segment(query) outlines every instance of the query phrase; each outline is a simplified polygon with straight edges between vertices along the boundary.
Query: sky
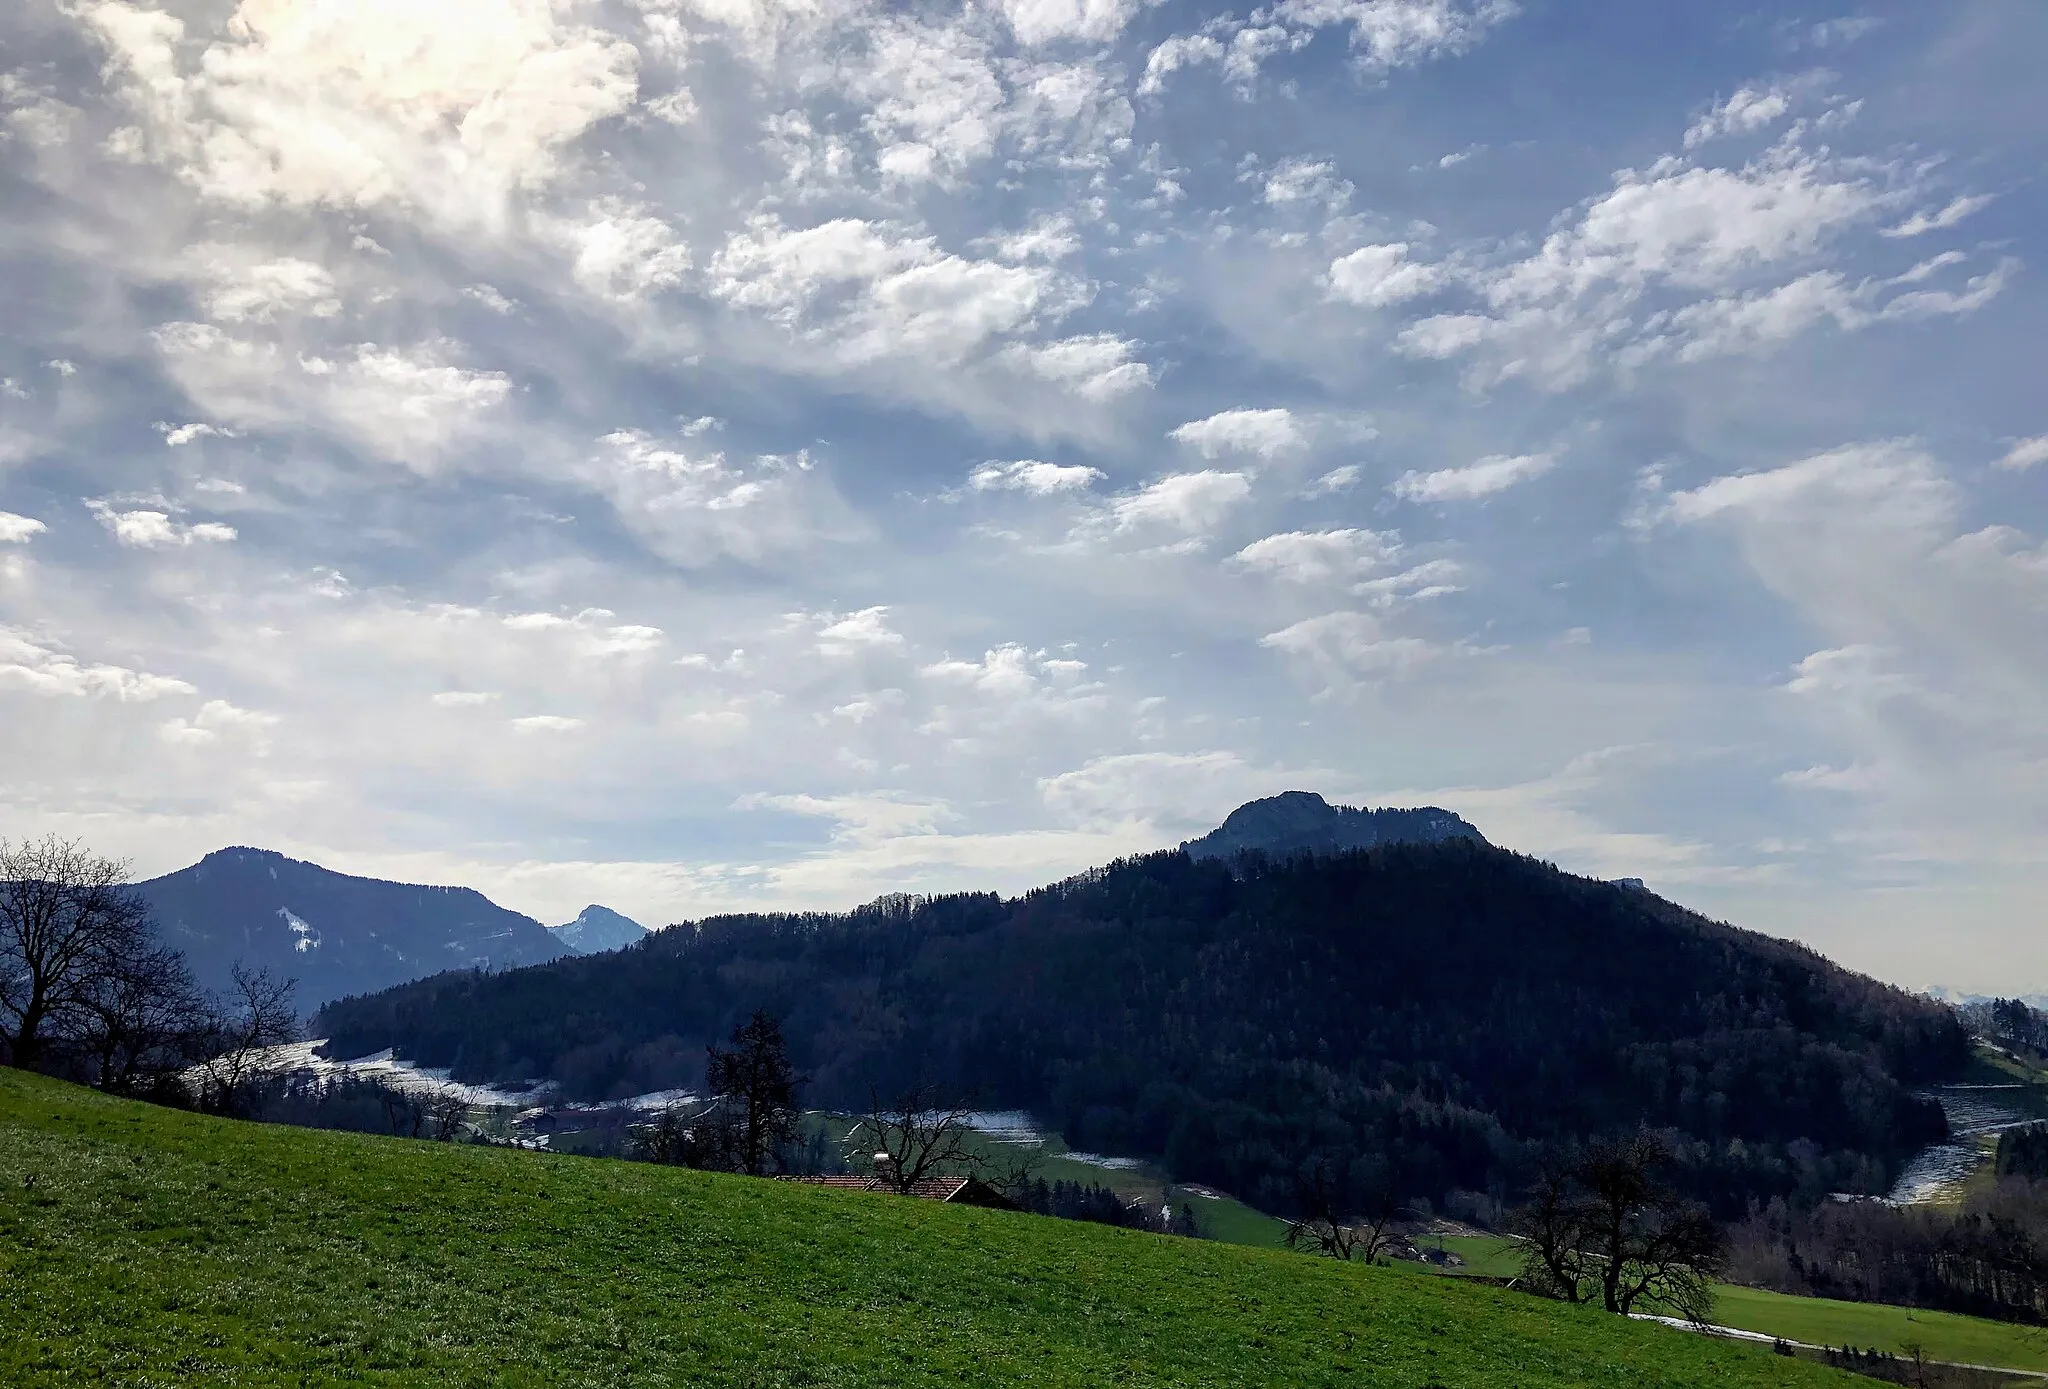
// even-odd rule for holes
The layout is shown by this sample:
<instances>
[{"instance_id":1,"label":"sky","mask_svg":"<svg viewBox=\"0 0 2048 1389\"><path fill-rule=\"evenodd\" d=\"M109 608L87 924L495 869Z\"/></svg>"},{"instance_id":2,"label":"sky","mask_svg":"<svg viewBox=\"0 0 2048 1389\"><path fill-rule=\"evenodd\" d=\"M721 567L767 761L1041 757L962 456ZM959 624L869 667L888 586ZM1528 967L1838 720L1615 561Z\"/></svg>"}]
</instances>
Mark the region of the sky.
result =
<instances>
[{"instance_id":1,"label":"sky","mask_svg":"<svg viewBox=\"0 0 2048 1389\"><path fill-rule=\"evenodd\" d=\"M2048 416L2042 354L2048 7L1992 0L1837 9L1542 0L1290 0L1239 10L1126 0L887 5L858 0L20 0L0 17L0 835L74 835L151 875L228 844L258 844L351 872L472 886L550 922L596 900L655 924L727 910L848 907L886 892L1024 888L1201 833L1242 800L1297 787L1350 804L1446 806L1499 842L1584 874L1619 877L1911 987L2048 992Z\"/></svg>"}]
</instances>

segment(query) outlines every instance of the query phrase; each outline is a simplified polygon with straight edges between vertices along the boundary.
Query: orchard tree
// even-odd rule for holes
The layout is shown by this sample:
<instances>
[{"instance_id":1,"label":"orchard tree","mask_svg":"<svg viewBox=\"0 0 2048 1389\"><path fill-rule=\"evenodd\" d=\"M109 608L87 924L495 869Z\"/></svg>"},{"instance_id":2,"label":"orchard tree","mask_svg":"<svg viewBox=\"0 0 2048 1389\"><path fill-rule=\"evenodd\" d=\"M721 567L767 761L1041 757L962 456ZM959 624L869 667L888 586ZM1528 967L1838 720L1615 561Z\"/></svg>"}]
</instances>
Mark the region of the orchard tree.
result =
<instances>
[{"instance_id":1,"label":"orchard tree","mask_svg":"<svg viewBox=\"0 0 2048 1389\"><path fill-rule=\"evenodd\" d=\"M112 977L150 952L149 908L127 884L128 864L91 853L82 844L52 836L18 844L0 839L0 1038L13 1065L29 1069L42 1062L54 1043L83 1028L96 999L104 998Z\"/></svg>"},{"instance_id":2,"label":"orchard tree","mask_svg":"<svg viewBox=\"0 0 2048 1389\"><path fill-rule=\"evenodd\" d=\"M1665 1140L1646 1130L1630 1136L1596 1143L1573 1155L1547 1163L1528 1204L1517 1213L1515 1226L1526 1242L1527 1276L1533 1286L1574 1302L1598 1300L1607 1311L1626 1315L1641 1306L1657 1306L1702 1324L1712 1308L1712 1284L1725 1264L1725 1237L1703 1206L1684 1199L1659 1176L1673 1158Z\"/></svg>"}]
</instances>

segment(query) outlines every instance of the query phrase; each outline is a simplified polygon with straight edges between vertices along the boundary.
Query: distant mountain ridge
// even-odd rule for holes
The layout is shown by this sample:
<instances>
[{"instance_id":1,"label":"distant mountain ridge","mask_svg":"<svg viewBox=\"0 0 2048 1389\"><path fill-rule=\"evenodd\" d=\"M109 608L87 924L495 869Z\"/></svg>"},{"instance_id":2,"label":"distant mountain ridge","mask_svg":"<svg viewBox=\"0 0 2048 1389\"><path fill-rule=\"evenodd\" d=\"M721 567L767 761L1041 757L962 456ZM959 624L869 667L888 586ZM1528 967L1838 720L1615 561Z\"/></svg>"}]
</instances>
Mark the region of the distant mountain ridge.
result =
<instances>
[{"instance_id":1,"label":"distant mountain ridge","mask_svg":"<svg viewBox=\"0 0 2048 1389\"><path fill-rule=\"evenodd\" d=\"M1279 858L1300 853L1338 853L1397 843L1435 844L1458 838L1488 843L1479 830L1456 814L1436 807L1367 809L1331 805L1319 794L1302 791L1290 791L1244 804L1232 812L1219 827L1202 837L1181 843L1180 850L1197 859L1230 858L1247 851L1259 851Z\"/></svg>"},{"instance_id":2,"label":"distant mountain ridge","mask_svg":"<svg viewBox=\"0 0 2048 1389\"><path fill-rule=\"evenodd\" d=\"M620 949L637 942L648 934L647 928L627 916L598 904L590 904L572 921L549 929L557 940L579 954L591 954Z\"/></svg>"},{"instance_id":3,"label":"distant mountain ridge","mask_svg":"<svg viewBox=\"0 0 2048 1389\"><path fill-rule=\"evenodd\" d=\"M168 942L183 951L200 981L218 988L238 960L298 980L298 1004L306 1011L347 995L369 993L450 969L498 969L549 962L576 952L535 919L499 906L473 889L403 884L343 874L269 850L233 846L207 855L197 864L137 885Z\"/></svg>"}]
</instances>

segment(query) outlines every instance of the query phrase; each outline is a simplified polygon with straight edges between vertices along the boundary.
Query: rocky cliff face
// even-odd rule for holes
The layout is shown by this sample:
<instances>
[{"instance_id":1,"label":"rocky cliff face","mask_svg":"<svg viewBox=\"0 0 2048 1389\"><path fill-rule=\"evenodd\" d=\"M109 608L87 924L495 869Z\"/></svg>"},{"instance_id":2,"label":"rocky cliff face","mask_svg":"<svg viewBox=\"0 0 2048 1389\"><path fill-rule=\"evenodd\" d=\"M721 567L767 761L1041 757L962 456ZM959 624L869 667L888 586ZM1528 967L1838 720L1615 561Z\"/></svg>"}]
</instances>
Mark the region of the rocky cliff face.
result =
<instances>
[{"instance_id":1,"label":"rocky cliff face","mask_svg":"<svg viewBox=\"0 0 2048 1389\"><path fill-rule=\"evenodd\" d=\"M1215 830L1180 847L1195 858L1227 858L1251 849L1280 857L1300 853L1335 853L1393 843L1435 843L1457 838L1486 842L1479 830L1455 814L1436 807L1373 810L1329 805L1318 793L1291 791L1240 806Z\"/></svg>"}]
</instances>

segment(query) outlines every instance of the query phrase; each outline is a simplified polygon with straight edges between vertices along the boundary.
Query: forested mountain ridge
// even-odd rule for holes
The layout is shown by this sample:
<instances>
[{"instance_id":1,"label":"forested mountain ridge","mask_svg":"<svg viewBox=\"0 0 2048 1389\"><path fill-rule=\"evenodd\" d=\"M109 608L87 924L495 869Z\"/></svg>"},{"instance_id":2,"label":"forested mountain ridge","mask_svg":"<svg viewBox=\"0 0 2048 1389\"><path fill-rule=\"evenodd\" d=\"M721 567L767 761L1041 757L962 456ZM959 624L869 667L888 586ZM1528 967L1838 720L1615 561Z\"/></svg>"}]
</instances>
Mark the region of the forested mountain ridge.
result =
<instances>
[{"instance_id":1,"label":"forested mountain ridge","mask_svg":"<svg viewBox=\"0 0 2048 1389\"><path fill-rule=\"evenodd\" d=\"M267 850L234 846L211 853L194 865L136 885L167 942L183 952L201 982L219 987L236 961L297 980L299 1006L310 1008L343 995L377 989L451 969L512 967L541 963L572 952L536 920L496 905L474 889L403 884L345 874Z\"/></svg>"},{"instance_id":2,"label":"forested mountain ridge","mask_svg":"<svg viewBox=\"0 0 2048 1389\"><path fill-rule=\"evenodd\" d=\"M986 894L889 899L849 913L720 917L666 930L623 952L497 974L450 974L330 1005L320 1022L339 1054L384 1048L476 1081L551 1077L573 1095L597 1098L696 1082L705 1046L756 1007L781 1017L816 1104L854 1105L923 1071L994 1106L1032 1109L1078 1147L1156 1157L1180 1180L1208 1181L1273 1210L1287 1207L1303 1161L1329 1156L1355 1189L1437 1200L1456 1190L1510 1194L1541 1142L1650 1124L1677 1132L1691 1185L1731 1214L1753 1196L1881 1189L1901 1157L1945 1129L1938 1107L1908 1089L1966 1065L1967 1041L1950 1010L1834 966L1807 948L1721 925L1648 894L1577 877L1463 837L1332 856L1198 860L1177 850L1124 861L1012 900Z\"/></svg>"}]
</instances>

